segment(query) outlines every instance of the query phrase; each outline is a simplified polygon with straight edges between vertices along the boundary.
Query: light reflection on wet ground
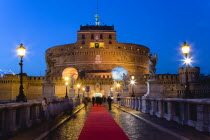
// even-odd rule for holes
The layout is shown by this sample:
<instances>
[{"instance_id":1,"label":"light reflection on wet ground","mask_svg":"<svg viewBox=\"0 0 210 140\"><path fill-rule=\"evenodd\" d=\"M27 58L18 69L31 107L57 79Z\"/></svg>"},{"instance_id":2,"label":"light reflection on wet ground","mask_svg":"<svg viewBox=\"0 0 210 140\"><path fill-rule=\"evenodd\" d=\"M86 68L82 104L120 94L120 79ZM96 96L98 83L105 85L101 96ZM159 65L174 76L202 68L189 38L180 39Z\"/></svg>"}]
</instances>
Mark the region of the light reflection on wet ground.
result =
<instances>
[{"instance_id":1,"label":"light reflection on wet ground","mask_svg":"<svg viewBox=\"0 0 210 140\"><path fill-rule=\"evenodd\" d=\"M178 140L177 138L166 133L150 125L139 119L135 118L135 117L120 110L114 107L113 107L110 113L113 117L114 119L123 130L129 138L129 139L134 140L160 140L158 139L165 140L169 140L167 139L174 140Z\"/></svg>"},{"instance_id":2,"label":"light reflection on wet ground","mask_svg":"<svg viewBox=\"0 0 210 140\"><path fill-rule=\"evenodd\" d=\"M129 139L134 140L158 140L156 139L166 140L170 139L171 140L176 140L176 138L155 128L140 120L136 118L131 115L124 112L112 106L112 110L108 112L110 112L114 119L118 124L124 131L129 138ZM43 140L77 140L83 127L91 106L89 103L89 107L87 111L84 110L86 109L83 109L75 115L76 116L62 125L56 130L53 132L47 137ZM108 108L106 104L105 106L107 108Z\"/></svg>"},{"instance_id":3,"label":"light reflection on wet ground","mask_svg":"<svg viewBox=\"0 0 210 140\"><path fill-rule=\"evenodd\" d=\"M44 140L78 140L78 138L83 127L86 119L88 115L90 108L90 104L88 108L87 110L87 112L84 108L80 111L72 118L63 124L57 129L45 138Z\"/></svg>"}]
</instances>

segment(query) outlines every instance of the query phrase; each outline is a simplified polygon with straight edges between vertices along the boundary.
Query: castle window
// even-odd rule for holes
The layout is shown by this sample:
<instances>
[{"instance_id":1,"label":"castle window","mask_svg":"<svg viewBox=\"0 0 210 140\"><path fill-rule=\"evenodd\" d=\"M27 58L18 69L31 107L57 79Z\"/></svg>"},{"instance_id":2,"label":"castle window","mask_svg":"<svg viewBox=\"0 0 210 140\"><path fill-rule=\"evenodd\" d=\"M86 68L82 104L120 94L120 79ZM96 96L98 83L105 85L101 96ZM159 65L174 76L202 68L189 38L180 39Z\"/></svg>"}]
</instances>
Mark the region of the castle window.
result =
<instances>
[{"instance_id":1,"label":"castle window","mask_svg":"<svg viewBox=\"0 0 210 140\"><path fill-rule=\"evenodd\" d=\"M126 50L126 47L123 48Z\"/></svg>"},{"instance_id":2,"label":"castle window","mask_svg":"<svg viewBox=\"0 0 210 140\"><path fill-rule=\"evenodd\" d=\"M99 43L95 43L95 48L99 48Z\"/></svg>"},{"instance_id":3,"label":"castle window","mask_svg":"<svg viewBox=\"0 0 210 140\"><path fill-rule=\"evenodd\" d=\"M121 47L118 47L118 49L121 49Z\"/></svg>"},{"instance_id":4,"label":"castle window","mask_svg":"<svg viewBox=\"0 0 210 140\"><path fill-rule=\"evenodd\" d=\"M100 39L103 39L103 35L101 33L100 35Z\"/></svg>"},{"instance_id":5,"label":"castle window","mask_svg":"<svg viewBox=\"0 0 210 140\"><path fill-rule=\"evenodd\" d=\"M109 39L112 39L112 35L110 33L109 35Z\"/></svg>"},{"instance_id":6,"label":"castle window","mask_svg":"<svg viewBox=\"0 0 210 140\"><path fill-rule=\"evenodd\" d=\"M81 44L85 44L85 40L84 42L83 40Z\"/></svg>"},{"instance_id":7,"label":"castle window","mask_svg":"<svg viewBox=\"0 0 210 140\"><path fill-rule=\"evenodd\" d=\"M85 39L85 34L82 34L82 39Z\"/></svg>"},{"instance_id":8,"label":"castle window","mask_svg":"<svg viewBox=\"0 0 210 140\"><path fill-rule=\"evenodd\" d=\"M91 39L94 39L94 34L91 34Z\"/></svg>"},{"instance_id":9,"label":"castle window","mask_svg":"<svg viewBox=\"0 0 210 140\"><path fill-rule=\"evenodd\" d=\"M112 41L109 41L109 44L112 44Z\"/></svg>"},{"instance_id":10,"label":"castle window","mask_svg":"<svg viewBox=\"0 0 210 140\"><path fill-rule=\"evenodd\" d=\"M95 43L91 42L90 44L90 48L104 48L104 43L102 42L98 43L94 42Z\"/></svg>"}]
</instances>

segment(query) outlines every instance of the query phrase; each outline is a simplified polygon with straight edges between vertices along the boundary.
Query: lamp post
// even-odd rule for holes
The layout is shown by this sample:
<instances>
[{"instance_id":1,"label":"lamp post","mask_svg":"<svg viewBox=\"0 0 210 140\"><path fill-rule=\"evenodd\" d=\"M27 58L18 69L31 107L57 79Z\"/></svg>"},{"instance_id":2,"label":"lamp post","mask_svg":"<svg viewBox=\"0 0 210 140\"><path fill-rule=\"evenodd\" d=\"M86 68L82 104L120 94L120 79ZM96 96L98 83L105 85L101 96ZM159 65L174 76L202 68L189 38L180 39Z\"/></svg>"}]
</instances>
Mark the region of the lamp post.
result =
<instances>
[{"instance_id":1,"label":"lamp post","mask_svg":"<svg viewBox=\"0 0 210 140\"><path fill-rule=\"evenodd\" d=\"M65 77L64 80L65 78L66 91L66 93L65 98L68 99L68 96L67 87L69 83L68 84L69 78L70 77Z\"/></svg>"},{"instance_id":2,"label":"lamp post","mask_svg":"<svg viewBox=\"0 0 210 140\"><path fill-rule=\"evenodd\" d=\"M85 97L85 87L82 88L83 93L83 97Z\"/></svg>"},{"instance_id":3,"label":"lamp post","mask_svg":"<svg viewBox=\"0 0 210 140\"><path fill-rule=\"evenodd\" d=\"M78 92L78 96L79 98L79 94L81 85L79 84L77 84Z\"/></svg>"},{"instance_id":4,"label":"lamp post","mask_svg":"<svg viewBox=\"0 0 210 140\"><path fill-rule=\"evenodd\" d=\"M185 41L182 47L181 46L182 52L184 55L184 62L186 66L185 69L185 91L183 96L181 97L184 98L189 98L189 86L188 77L188 73L187 69L189 65L191 60L189 56L190 52L190 45L188 45Z\"/></svg>"},{"instance_id":5,"label":"lamp post","mask_svg":"<svg viewBox=\"0 0 210 140\"><path fill-rule=\"evenodd\" d=\"M22 42L18 48L17 47L17 52L20 57L20 64L19 62L20 68L20 75L19 73L20 77L20 81L19 94L16 99L17 102L22 102L20 101L27 102L26 96L24 94L23 79L23 72L22 74L23 68L22 69L23 65L23 57L24 57L26 52L26 48L24 47L23 46Z\"/></svg>"},{"instance_id":6,"label":"lamp post","mask_svg":"<svg viewBox=\"0 0 210 140\"><path fill-rule=\"evenodd\" d=\"M67 90L68 82L65 82L66 88L66 93L65 98L68 99L68 94Z\"/></svg>"},{"instance_id":7,"label":"lamp post","mask_svg":"<svg viewBox=\"0 0 210 140\"><path fill-rule=\"evenodd\" d=\"M117 92L120 92L120 86L122 86L118 83L116 84L117 90Z\"/></svg>"},{"instance_id":8,"label":"lamp post","mask_svg":"<svg viewBox=\"0 0 210 140\"><path fill-rule=\"evenodd\" d=\"M134 90L135 81L135 77L133 76L131 76L130 85L131 83L132 89L132 93L131 97L135 97Z\"/></svg>"}]
</instances>

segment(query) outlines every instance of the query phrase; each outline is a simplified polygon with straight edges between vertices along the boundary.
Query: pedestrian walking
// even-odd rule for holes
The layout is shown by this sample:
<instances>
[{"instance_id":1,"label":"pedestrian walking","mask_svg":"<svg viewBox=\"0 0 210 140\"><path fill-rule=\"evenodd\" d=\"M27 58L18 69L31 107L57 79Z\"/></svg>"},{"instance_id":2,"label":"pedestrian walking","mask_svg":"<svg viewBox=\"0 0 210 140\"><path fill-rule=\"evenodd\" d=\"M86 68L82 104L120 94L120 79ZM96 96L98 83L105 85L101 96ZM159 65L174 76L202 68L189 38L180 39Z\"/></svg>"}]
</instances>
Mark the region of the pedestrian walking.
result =
<instances>
[{"instance_id":1,"label":"pedestrian walking","mask_svg":"<svg viewBox=\"0 0 210 140\"><path fill-rule=\"evenodd\" d=\"M48 119L48 112L46 111L48 111L47 107L48 105L46 97L43 97L43 99L41 103L43 112L43 117L44 119Z\"/></svg>"},{"instance_id":2,"label":"pedestrian walking","mask_svg":"<svg viewBox=\"0 0 210 140\"><path fill-rule=\"evenodd\" d=\"M83 102L85 107L85 111L86 109L87 111L88 99L86 96L84 99L83 97Z\"/></svg>"},{"instance_id":3,"label":"pedestrian walking","mask_svg":"<svg viewBox=\"0 0 210 140\"><path fill-rule=\"evenodd\" d=\"M92 103L94 107L95 101L96 100L94 96L92 98Z\"/></svg>"},{"instance_id":4,"label":"pedestrian walking","mask_svg":"<svg viewBox=\"0 0 210 140\"><path fill-rule=\"evenodd\" d=\"M117 99L118 107L120 107L120 103L121 99L120 94L118 92Z\"/></svg>"},{"instance_id":5,"label":"pedestrian walking","mask_svg":"<svg viewBox=\"0 0 210 140\"><path fill-rule=\"evenodd\" d=\"M98 97L96 97L96 102L97 106L98 106L100 102L100 98Z\"/></svg>"},{"instance_id":6,"label":"pedestrian walking","mask_svg":"<svg viewBox=\"0 0 210 140\"><path fill-rule=\"evenodd\" d=\"M111 108L112 100L110 96L108 96L107 101L109 106L109 110L111 110Z\"/></svg>"}]
</instances>

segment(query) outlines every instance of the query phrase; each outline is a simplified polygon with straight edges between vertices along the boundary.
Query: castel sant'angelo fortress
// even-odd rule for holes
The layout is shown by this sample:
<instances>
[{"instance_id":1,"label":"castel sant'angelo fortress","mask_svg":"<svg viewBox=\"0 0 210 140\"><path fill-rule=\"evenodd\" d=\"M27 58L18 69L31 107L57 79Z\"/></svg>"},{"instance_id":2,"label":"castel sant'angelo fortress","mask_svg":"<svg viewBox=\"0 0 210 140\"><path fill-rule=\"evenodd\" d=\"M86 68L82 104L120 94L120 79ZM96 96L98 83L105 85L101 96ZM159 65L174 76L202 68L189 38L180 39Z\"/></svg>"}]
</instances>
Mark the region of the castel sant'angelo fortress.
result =
<instances>
[{"instance_id":1,"label":"castel sant'angelo fortress","mask_svg":"<svg viewBox=\"0 0 210 140\"><path fill-rule=\"evenodd\" d=\"M147 69L148 61L148 54L151 50L147 47L142 45L127 43L121 43L117 41L117 33L114 28L114 26L100 25L98 17L96 15L96 25L89 25L81 26L77 33L77 40L75 43L56 46L47 49L45 58L47 66L46 73L44 77L24 75L23 82L24 92L28 99L35 99L43 96L44 88L46 80L54 86L53 91L57 97L61 98L66 96L66 86L67 88L68 95L70 95L70 86L65 84L68 79L64 79L72 74L76 80L73 86L75 97L82 96L108 96L108 95L122 92L124 86L122 80L114 80L112 73L113 69L120 67L124 68L126 70L128 77L128 82L133 76L135 79L135 85L128 85L128 91L130 95L133 91L137 97L143 96L147 91L147 87L146 82L148 78L148 73ZM179 74L166 74L156 75L156 78L161 86L161 93L167 97L177 97L182 93L184 88L183 85L185 76L183 76L185 72L185 68L179 68ZM6 100L15 99L18 94L19 88L19 75L6 74L2 77L0 77L0 98ZM188 67L189 76L188 77L189 82L195 84L189 87L192 89L197 88L201 89L201 84L198 83L198 78L200 83L206 79L202 79L200 75L200 69L197 67L194 68ZM208 90L202 92L209 92L209 88Z\"/></svg>"}]
</instances>

